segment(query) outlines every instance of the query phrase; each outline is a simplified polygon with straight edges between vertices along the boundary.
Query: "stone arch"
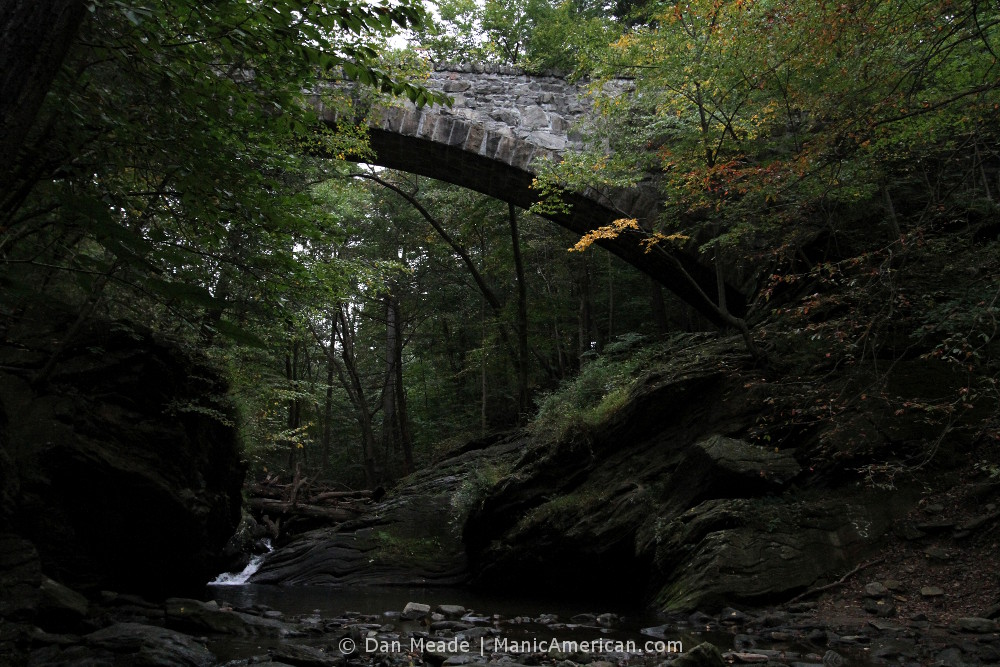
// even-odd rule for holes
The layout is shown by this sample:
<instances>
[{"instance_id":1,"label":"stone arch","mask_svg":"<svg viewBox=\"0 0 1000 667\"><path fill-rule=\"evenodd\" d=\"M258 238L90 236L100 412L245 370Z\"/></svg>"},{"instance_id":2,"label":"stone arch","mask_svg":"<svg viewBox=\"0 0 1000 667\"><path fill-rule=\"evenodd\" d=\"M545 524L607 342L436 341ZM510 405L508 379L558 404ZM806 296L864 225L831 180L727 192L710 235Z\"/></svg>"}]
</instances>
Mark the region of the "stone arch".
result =
<instances>
[{"instance_id":1,"label":"stone arch","mask_svg":"<svg viewBox=\"0 0 1000 667\"><path fill-rule=\"evenodd\" d=\"M574 126L589 110L583 86L552 76L531 76L510 67L452 66L434 71L425 85L430 89L446 93L454 99L454 106L417 107L407 102L374 111L370 125L370 143L374 157L367 160L380 166L426 176L464 187L527 209L539 199L531 185L535 176L532 166L539 159L559 160L564 152L581 148L583 139L574 133ZM647 253L636 235L624 234L615 239L598 241L600 245L653 278L712 322L723 327L725 322L703 295L717 294L716 272L681 250ZM614 200L596 193L566 195L571 213L556 213L545 216L580 236L626 215L642 219L655 209L655 199L638 190L615 193ZM746 296L727 284L727 303L733 315L745 315ZM319 96L312 97L323 121L332 126L337 122L336 111L324 108Z\"/></svg>"}]
</instances>

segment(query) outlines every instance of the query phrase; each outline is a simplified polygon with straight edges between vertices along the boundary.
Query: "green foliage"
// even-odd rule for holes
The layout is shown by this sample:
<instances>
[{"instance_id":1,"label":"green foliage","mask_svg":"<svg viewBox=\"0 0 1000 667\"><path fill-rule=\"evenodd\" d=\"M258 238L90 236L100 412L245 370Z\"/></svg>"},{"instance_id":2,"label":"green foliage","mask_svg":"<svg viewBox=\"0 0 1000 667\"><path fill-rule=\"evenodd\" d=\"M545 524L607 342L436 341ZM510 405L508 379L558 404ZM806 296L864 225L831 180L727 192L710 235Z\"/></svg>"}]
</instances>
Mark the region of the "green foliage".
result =
<instances>
[{"instance_id":1,"label":"green foliage","mask_svg":"<svg viewBox=\"0 0 1000 667\"><path fill-rule=\"evenodd\" d=\"M603 7L588 7L582 3L565 0L557 3L539 2L533 4L531 16L533 28L524 53L523 66L532 71L542 71L553 70L565 73L574 78L587 75L597 67L605 57L608 48L621 34L623 26L609 18Z\"/></svg>"},{"instance_id":2,"label":"green foliage","mask_svg":"<svg viewBox=\"0 0 1000 667\"><path fill-rule=\"evenodd\" d=\"M732 254L771 252L787 256L820 233L832 218L853 223L851 212L879 201L887 188L905 188L932 205L940 193L929 174L952 175L962 172L988 200L995 188L992 177L978 167L996 160L994 136L999 106L995 49L1000 33L997 11L973 2L867 2L810 6L788 3L696 1L649 7L649 20L634 27L602 55L595 70L601 83L627 75L635 84L628 98L613 90L599 106L609 120L624 125L633 136L611 138L611 146L636 160L632 176L639 179L650 157L655 156L667 209L655 231L680 231L706 248L726 247ZM548 184L576 190L603 186L606 177L598 170L591 173L571 163L547 173ZM595 127L594 161L604 154L610 135Z\"/></svg>"},{"instance_id":3,"label":"green foliage","mask_svg":"<svg viewBox=\"0 0 1000 667\"><path fill-rule=\"evenodd\" d=\"M536 72L555 70L579 77L588 73L600 59L605 49L621 33L621 26L607 16L606 8L568 0L561 2L550 0L487 0L483 4L468 0L442 0L436 3L438 16L413 33L413 41L436 62L452 62L494 63L517 66Z\"/></svg>"},{"instance_id":4,"label":"green foliage","mask_svg":"<svg viewBox=\"0 0 1000 667\"><path fill-rule=\"evenodd\" d=\"M482 504L492 491L505 479L511 474L512 470L508 465L485 464L481 467L474 468L466 477L451 499L452 510L454 514L453 524L457 526L463 525L465 517L471 512L481 508Z\"/></svg>"},{"instance_id":5,"label":"green foliage","mask_svg":"<svg viewBox=\"0 0 1000 667\"><path fill-rule=\"evenodd\" d=\"M585 433L606 421L627 402L629 392L636 380L653 367L666 351L661 345L641 346L642 338L631 334L606 347L605 354L597 355L582 366L578 374L573 378L563 382L559 389L543 396L539 401L539 409L532 426L536 434L557 441L563 440L574 433Z\"/></svg>"}]
</instances>

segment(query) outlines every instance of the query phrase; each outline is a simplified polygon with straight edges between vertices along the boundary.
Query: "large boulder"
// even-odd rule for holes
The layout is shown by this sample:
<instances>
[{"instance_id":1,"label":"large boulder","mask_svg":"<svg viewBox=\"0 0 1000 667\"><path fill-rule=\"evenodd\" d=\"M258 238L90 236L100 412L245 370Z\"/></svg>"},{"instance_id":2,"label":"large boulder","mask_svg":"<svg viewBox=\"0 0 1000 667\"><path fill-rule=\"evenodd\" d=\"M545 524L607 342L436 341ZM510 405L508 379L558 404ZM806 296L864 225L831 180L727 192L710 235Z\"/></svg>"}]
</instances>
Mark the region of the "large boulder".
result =
<instances>
[{"instance_id":1,"label":"large boulder","mask_svg":"<svg viewBox=\"0 0 1000 667\"><path fill-rule=\"evenodd\" d=\"M98 321L87 326L64 345L65 331L20 332L7 338L19 343L0 345L0 466L3 472L0 519L6 529L28 538L37 548L44 573L76 589L105 588L156 596L198 591L222 567L220 553L239 522L244 469L225 382L207 361L185 347L127 323Z\"/></svg>"}]
</instances>

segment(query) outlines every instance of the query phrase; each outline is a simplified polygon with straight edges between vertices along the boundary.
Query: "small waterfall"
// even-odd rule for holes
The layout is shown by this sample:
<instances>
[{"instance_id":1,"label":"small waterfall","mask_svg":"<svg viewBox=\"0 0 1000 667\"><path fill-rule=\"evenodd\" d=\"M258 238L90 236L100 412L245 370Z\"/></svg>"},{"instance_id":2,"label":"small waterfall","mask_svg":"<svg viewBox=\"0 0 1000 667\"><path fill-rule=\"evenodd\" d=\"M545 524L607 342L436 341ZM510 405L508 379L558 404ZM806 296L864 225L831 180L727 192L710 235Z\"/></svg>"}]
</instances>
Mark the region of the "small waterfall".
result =
<instances>
[{"instance_id":1,"label":"small waterfall","mask_svg":"<svg viewBox=\"0 0 1000 667\"><path fill-rule=\"evenodd\" d=\"M266 539L263 542L267 549L266 553L254 556L242 571L237 573L233 572L221 573L212 581L207 585L240 585L245 584L252 575L259 569L267 554L273 550L270 540Z\"/></svg>"}]
</instances>

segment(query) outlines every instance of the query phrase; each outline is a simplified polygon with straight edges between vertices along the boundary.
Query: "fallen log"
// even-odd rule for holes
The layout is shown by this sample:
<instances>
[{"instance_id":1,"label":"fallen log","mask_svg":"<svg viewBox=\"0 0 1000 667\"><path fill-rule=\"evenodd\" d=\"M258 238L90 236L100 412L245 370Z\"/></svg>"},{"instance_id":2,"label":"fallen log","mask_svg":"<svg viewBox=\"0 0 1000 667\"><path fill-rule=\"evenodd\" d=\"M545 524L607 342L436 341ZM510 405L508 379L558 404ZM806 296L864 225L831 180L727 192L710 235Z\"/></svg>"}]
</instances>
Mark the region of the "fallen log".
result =
<instances>
[{"instance_id":1,"label":"fallen log","mask_svg":"<svg viewBox=\"0 0 1000 667\"><path fill-rule=\"evenodd\" d=\"M372 497L373 493L371 490L359 490L355 491L331 491L321 492L309 498L309 503L316 503L331 500L354 499L367 499Z\"/></svg>"},{"instance_id":2,"label":"fallen log","mask_svg":"<svg viewBox=\"0 0 1000 667\"><path fill-rule=\"evenodd\" d=\"M248 494L252 497L279 499L284 499L287 495L287 485L277 485L251 484L247 489Z\"/></svg>"},{"instance_id":3,"label":"fallen log","mask_svg":"<svg viewBox=\"0 0 1000 667\"><path fill-rule=\"evenodd\" d=\"M250 498L248 503L251 508L258 511L286 517L298 517L319 518L337 522L347 521L357 518L364 511L343 504L335 507L321 506L309 504L293 504L288 502L266 498Z\"/></svg>"}]
</instances>

